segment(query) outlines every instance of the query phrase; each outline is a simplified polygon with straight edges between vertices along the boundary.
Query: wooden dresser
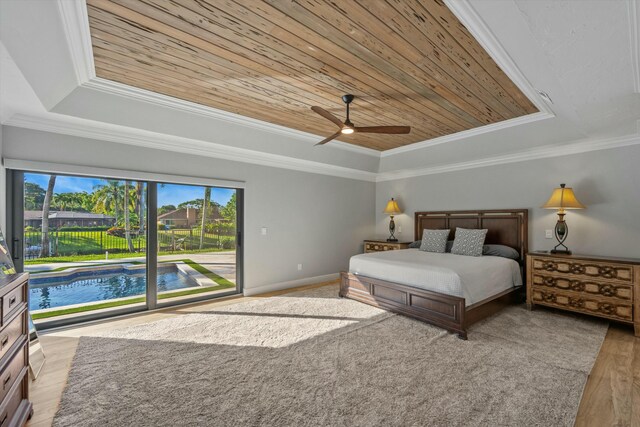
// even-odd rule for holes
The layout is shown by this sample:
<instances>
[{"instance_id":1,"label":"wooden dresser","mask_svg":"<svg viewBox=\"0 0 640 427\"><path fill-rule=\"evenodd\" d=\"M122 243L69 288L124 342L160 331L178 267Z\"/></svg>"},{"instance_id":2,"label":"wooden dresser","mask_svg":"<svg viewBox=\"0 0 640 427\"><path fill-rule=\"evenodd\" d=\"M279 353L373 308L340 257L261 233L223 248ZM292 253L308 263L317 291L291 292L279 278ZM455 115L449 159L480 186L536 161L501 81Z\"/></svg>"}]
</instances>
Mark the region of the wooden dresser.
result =
<instances>
[{"instance_id":1,"label":"wooden dresser","mask_svg":"<svg viewBox=\"0 0 640 427\"><path fill-rule=\"evenodd\" d=\"M364 252L366 253L384 251L403 249L407 249L410 242L389 242L385 240L364 240Z\"/></svg>"},{"instance_id":2,"label":"wooden dresser","mask_svg":"<svg viewBox=\"0 0 640 427\"><path fill-rule=\"evenodd\" d=\"M28 373L29 351L27 302L28 298L28 274L24 273L0 277L0 427L25 425L32 412L32 406L28 399L29 377Z\"/></svg>"},{"instance_id":3,"label":"wooden dresser","mask_svg":"<svg viewBox=\"0 0 640 427\"><path fill-rule=\"evenodd\" d=\"M548 306L597 316L634 325L635 335L640 337L640 260L574 255L564 255L533 252L527 256L527 304L529 308L538 305Z\"/></svg>"}]
</instances>

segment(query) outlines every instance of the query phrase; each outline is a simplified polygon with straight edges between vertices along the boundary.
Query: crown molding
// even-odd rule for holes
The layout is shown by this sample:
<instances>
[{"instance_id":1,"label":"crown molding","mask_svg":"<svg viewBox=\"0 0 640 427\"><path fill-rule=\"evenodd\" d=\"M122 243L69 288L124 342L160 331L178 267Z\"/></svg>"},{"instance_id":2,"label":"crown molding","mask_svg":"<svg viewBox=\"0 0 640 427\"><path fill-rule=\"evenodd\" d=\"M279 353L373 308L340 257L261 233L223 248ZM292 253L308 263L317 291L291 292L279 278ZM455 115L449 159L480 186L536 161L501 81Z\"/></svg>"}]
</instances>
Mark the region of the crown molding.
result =
<instances>
[{"instance_id":1,"label":"crown molding","mask_svg":"<svg viewBox=\"0 0 640 427\"><path fill-rule=\"evenodd\" d=\"M470 129L456 133L439 137L392 149L381 152L380 157L386 157L434 146L475 136L481 135L486 133L521 125L535 122L555 117L555 115L545 112L538 112L529 115L518 117L500 122L491 124L476 128Z\"/></svg>"},{"instance_id":2,"label":"crown molding","mask_svg":"<svg viewBox=\"0 0 640 427\"><path fill-rule=\"evenodd\" d=\"M519 152L464 162L439 165L430 167L377 173L273 154L223 145L204 141L168 135L119 126L90 123L81 119L69 120L66 116L56 115L52 117L31 116L23 114L16 114L6 121L4 125L87 138L168 151L197 155L266 166L372 182L381 182L471 169L582 153L640 145L640 131L632 135L603 139L578 141L562 145L549 145Z\"/></svg>"},{"instance_id":3,"label":"crown molding","mask_svg":"<svg viewBox=\"0 0 640 427\"><path fill-rule=\"evenodd\" d=\"M634 81L634 89L636 93L640 93L640 7L638 7L637 0L627 0L628 9L630 42L632 66L634 75L633 77Z\"/></svg>"},{"instance_id":4,"label":"crown molding","mask_svg":"<svg viewBox=\"0 0 640 427\"><path fill-rule=\"evenodd\" d=\"M58 10L62 20L64 32L66 37L74 68L79 86L95 77L95 68L87 9L85 1L67 0L57 0Z\"/></svg>"},{"instance_id":5,"label":"crown molding","mask_svg":"<svg viewBox=\"0 0 640 427\"><path fill-rule=\"evenodd\" d=\"M377 173L376 182L382 182L458 171L477 168L556 157L624 147L636 145L640 145L640 134L636 134L613 138L580 141L563 145L550 145L509 154L464 162L454 163L423 168Z\"/></svg>"},{"instance_id":6,"label":"crown molding","mask_svg":"<svg viewBox=\"0 0 640 427\"><path fill-rule=\"evenodd\" d=\"M11 126L112 142L143 147L216 158L247 163L293 170L372 182L375 181L376 173L318 162L252 150L199 140L169 135L116 125L98 124L61 115L54 115L50 117L34 116L22 114L15 114L2 125Z\"/></svg>"}]
</instances>

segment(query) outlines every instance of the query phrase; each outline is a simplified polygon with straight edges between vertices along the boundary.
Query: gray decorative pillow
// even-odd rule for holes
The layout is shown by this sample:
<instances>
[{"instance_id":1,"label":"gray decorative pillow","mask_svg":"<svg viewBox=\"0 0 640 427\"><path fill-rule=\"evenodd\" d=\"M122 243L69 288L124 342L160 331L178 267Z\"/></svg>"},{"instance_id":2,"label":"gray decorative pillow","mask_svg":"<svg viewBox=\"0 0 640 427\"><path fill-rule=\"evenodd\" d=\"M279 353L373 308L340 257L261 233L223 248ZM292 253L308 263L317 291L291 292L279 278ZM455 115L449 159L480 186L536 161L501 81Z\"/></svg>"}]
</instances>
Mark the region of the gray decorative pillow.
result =
<instances>
[{"instance_id":1,"label":"gray decorative pillow","mask_svg":"<svg viewBox=\"0 0 640 427\"><path fill-rule=\"evenodd\" d=\"M450 230L435 230L423 229L423 235L422 242L420 248L421 251L431 252L438 253L446 253L446 246Z\"/></svg>"},{"instance_id":2,"label":"gray decorative pillow","mask_svg":"<svg viewBox=\"0 0 640 427\"><path fill-rule=\"evenodd\" d=\"M491 244L487 244L489 245L484 245L483 251L483 255L503 257L515 260L519 260L520 256L519 252L515 249L511 247L503 245Z\"/></svg>"},{"instance_id":3,"label":"gray decorative pillow","mask_svg":"<svg viewBox=\"0 0 640 427\"><path fill-rule=\"evenodd\" d=\"M451 253L454 254L470 256L482 256L484 243L488 229L472 229L456 228L455 237Z\"/></svg>"},{"instance_id":4,"label":"gray decorative pillow","mask_svg":"<svg viewBox=\"0 0 640 427\"><path fill-rule=\"evenodd\" d=\"M422 241L420 240L418 240L413 242L408 245L408 248L420 248Z\"/></svg>"}]
</instances>

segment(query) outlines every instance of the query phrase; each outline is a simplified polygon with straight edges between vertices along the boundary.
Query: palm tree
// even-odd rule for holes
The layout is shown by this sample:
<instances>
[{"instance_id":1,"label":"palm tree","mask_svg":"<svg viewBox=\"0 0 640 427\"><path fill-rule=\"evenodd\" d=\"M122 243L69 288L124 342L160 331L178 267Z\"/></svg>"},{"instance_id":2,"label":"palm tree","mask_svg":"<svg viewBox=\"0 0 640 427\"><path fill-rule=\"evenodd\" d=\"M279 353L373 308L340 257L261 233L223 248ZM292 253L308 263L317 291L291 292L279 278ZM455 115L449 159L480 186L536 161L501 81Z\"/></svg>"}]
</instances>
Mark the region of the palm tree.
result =
<instances>
[{"instance_id":1,"label":"palm tree","mask_svg":"<svg viewBox=\"0 0 640 427\"><path fill-rule=\"evenodd\" d=\"M207 208L208 208L211 195L211 187L205 187L204 193L204 197L202 205L202 219L200 235L199 249L203 249L204 243L205 230L207 213Z\"/></svg>"},{"instance_id":2,"label":"palm tree","mask_svg":"<svg viewBox=\"0 0 640 427\"><path fill-rule=\"evenodd\" d=\"M125 181L124 190L124 212L125 232L125 236L128 246L129 252L134 252L134 247L132 241L130 230L130 214L129 209L130 205L129 198L129 194L130 186L129 181Z\"/></svg>"},{"instance_id":3,"label":"palm tree","mask_svg":"<svg viewBox=\"0 0 640 427\"><path fill-rule=\"evenodd\" d=\"M114 212L116 225L118 222L119 202L122 191L122 187L118 180L107 180L107 184L99 184L93 187L95 190L93 195L95 206L93 211L100 213L109 213Z\"/></svg>"},{"instance_id":4,"label":"palm tree","mask_svg":"<svg viewBox=\"0 0 640 427\"><path fill-rule=\"evenodd\" d=\"M47 257L50 255L49 246L49 216L52 198L56 179L57 175L50 175L47 189L44 197L42 219L41 240L40 257Z\"/></svg>"}]
</instances>

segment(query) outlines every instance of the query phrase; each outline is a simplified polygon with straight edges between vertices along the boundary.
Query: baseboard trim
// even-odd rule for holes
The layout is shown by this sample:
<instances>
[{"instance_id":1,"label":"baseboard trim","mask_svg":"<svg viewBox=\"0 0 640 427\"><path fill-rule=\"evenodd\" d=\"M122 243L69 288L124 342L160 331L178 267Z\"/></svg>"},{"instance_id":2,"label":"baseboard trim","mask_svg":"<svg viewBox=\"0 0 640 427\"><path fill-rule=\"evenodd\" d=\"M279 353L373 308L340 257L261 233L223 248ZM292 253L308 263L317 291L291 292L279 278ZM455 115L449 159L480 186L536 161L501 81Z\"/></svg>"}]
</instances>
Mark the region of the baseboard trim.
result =
<instances>
[{"instance_id":1,"label":"baseboard trim","mask_svg":"<svg viewBox=\"0 0 640 427\"><path fill-rule=\"evenodd\" d=\"M289 281L270 284L247 289L245 288L243 292L244 296L252 296L269 292L292 288L300 286L324 282L335 280L339 280L340 274L338 273L310 277Z\"/></svg>"}]
</instances>

